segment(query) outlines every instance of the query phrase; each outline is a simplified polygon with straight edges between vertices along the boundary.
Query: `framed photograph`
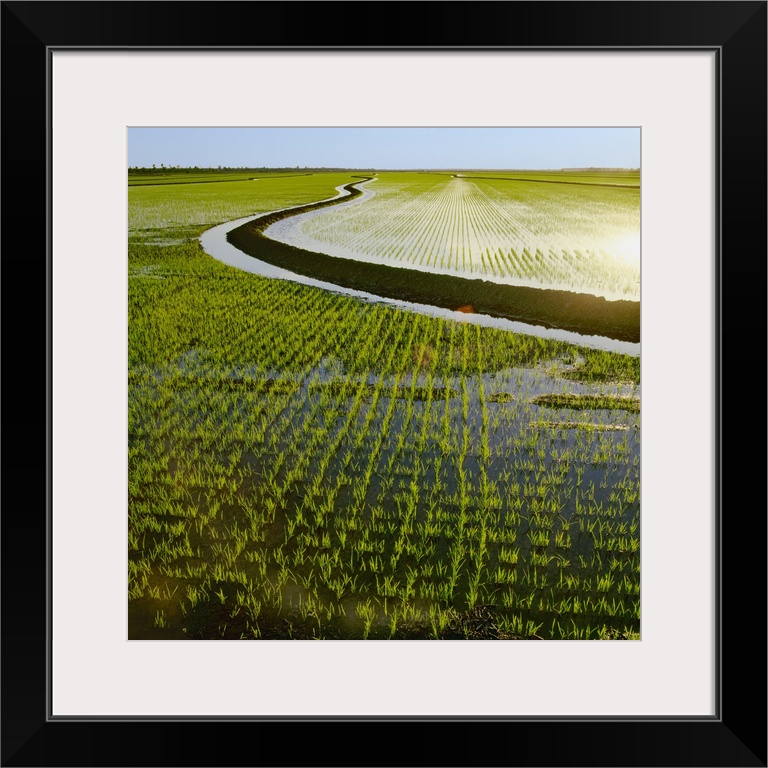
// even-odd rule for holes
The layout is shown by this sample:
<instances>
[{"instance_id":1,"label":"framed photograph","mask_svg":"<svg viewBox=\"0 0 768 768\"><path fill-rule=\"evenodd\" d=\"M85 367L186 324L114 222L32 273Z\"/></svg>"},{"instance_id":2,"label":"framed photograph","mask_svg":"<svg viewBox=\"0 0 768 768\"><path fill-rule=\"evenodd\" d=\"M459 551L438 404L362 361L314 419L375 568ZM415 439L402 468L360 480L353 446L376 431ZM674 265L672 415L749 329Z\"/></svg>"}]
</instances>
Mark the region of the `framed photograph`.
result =
<instances>
[{"instance_id":1,"label":"framed photograph","mask_svg":"<svg viewBox=\"0 0 768 768\"><path fill-rule=\"evenodd\" d=\"M5 222L23 222L24 237L11 239L6 226L6 268L16 247L46 266L46 505L18 514L6 503L4 625L3 765L248 764L766 765L765 640L765 505L757 504L743 468L755 460L734 455L751 444L743 426L758 420L723 386L723 324L725 297L737 297L743 326L765 346L766 3L461 3L440 6L448 26L467 41L463 45L414 26L411 44L338 46L329 15L337 5L293 4L310 29L327 30L329 45L290 44L269 34L291 5L268 3L3 3ZM180 289L178 316L152 314L152 294L167 275L144 262L141 247L178 246L179 270L196 270L180 248L218 221L254 212L204 214L202 202L187 220L174 214L175 235L158 222L164 202L135 175L173 182L171 165L230 166L228 159L177 160L133 154L152 130L172 131L176 141L231 130L218 145L220 154L247 128L250 142L268 145L266 130L296 131L295 147L321 142L321 131L432 131L492 142L488 131L559 131L548 144L567 143L580 131L626 132L638 145L633 157L603 163L561 161L556 180L529 172L554 167L543 162L418 162L394 169L386 160L315 161L347 175L335 185L353 194L389 184L393 195L411 194L421 179L386 177L386 170L451 172L432 181L446 196L470 182L502 211L509 178L539 188L588 187L603 211L613 204L616 189L636 196L640 244L612 232L606 241L629 262L639 257L640 345L638 388L601 394L601 430L638 435L636 475L626 469L604 500L622 497L638 515L627 521L585 521L585 536L611 540L591 579L620 578L624 591L601 590L616 621L574 620L574 608L551 586L535 584L545 626L504 580L540 578L545 570L514 573L520 544L469 517L458 607L428 610L430 584L450 582L412 569L414 589L425 589L420 613L397 590L408 589L409 566L377 572L377 551L364 552L371 584L396 574L371 603L332 569L332 553L354 558L355 525L306 526L333 544L299 540L304 518L277 526L286 549L265 563L265 584L277 585L279 567L320 592L280 593L294 613L270 612L264 595L226 565L246 557L258 571L261 548L227 511L212 525L220 500L184 490L195 505L195 520L180 513L175 489L145 499L130 443L141 427L128 379L148 377L140 396L153 403L168 395L143 367L152 354L174 360L173 387L183 387L185 370L219 370L192 354L205 345L186 338L173 358L177 317L203 312L211 325L224 321ZM247 723L268 724L270 736L293 727L414 723L421 729L419 756L338 754L333 729L316 744L291 733L288 746L257 746L233 730ZM239 296L271 328L268 339L249 326L239 333L245 343L269 349L332 334L330 306L321 316L329 326L271 321L298 288L263 301ZM462 386L457 379L433 377L452 342L418 346L423 376L388 381L393 414ZM516 528L526 557L544 558L561 580L586 573L563 564L580 554L566 544L569 526ZM350 367L355 361L324 359L316 391L308 383L303 402L317 413L318 446L338 433L335 364ZM300 199L297 174L318 171L312 160L282 158L248 165L244 186L266 183L249 173L261 166L286 188L284 207L322 199L318 191ZM556 404L532 425L549 440L547 462L580 444ZM267 370L244 371L233 351L225 388L267 386L289 398L290 381ZM152 429L185 428L190 441L217 441L226 430L257 429L257 423L225 421L213 430L197 429L192 405L185 425L158 423ZM474 592L468 562L481 563L490 535L498 603L490 590ZM179 574L175 547L189 547L185 565L194 570L203 543L219 578ZM405 6L369 2L384 28L369 36L395 39L386 33ZM222 608L211 623L192 620L200 589ZM492 510L495 481L481 461L473 481ZM195 272L199 284L215 276L220 298L239 290L223 273ZM343 623L319 597L352 595ZM325 498L302 496L302 514L322 517ZM229 408L221 383L197 406ZM496 378L482 384L479 403L505 394ZM376 403L383 396L370 378L354 397ZM158 754L144 736L158 726L169 729ZM132 274L147 293L139 310L129 289ZM296 412L283 425L288 436L309 418ZM596 397L585 383L560 398ZM363 463L377 451L372 438L357 457ZM580 430L589 435L595 418L578 418ZM492 407L477 411L478 436ZM436 524L416 502L420 525ZM747 701L741 693L746 678L757 694ZM589 359L559 361L577 371ZM380 407L382 436L393 432ZM153 547L151 579L141 576ZM417 534L402 537L401 546L417 546ZM405 491L394 499L410 514ZM480 340L470 354L493 351ZM288 445L276 438L271 448L280 453Z\"/></svg>"}]
</instances>

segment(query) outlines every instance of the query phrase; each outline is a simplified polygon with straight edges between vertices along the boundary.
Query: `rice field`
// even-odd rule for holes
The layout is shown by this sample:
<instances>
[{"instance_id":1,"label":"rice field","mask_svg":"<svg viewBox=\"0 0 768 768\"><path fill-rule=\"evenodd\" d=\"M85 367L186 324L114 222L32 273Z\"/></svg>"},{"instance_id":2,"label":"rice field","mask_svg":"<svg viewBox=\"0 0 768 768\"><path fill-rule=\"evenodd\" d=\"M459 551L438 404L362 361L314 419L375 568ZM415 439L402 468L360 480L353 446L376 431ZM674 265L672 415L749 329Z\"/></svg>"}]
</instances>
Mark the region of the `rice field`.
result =
<instances>
[{"instance_id":1,"label":"rice field","mask_svg":"<svg viewBox=\"0 0 768 768\"><path fill-rule=\"evenodd\" d=\"M335 187L354 178L347 174L318 174L249 184L246 180L129 189L129 283L128 610L130 639L637 639L640 631L639 358L408 312L301 285L245 274L204 254L196 237L214 223L333 196ZM455 178L424 181L449 187Z\"/></svg>"},{"instance_id":2,"label":"rice field","mask_svg":"<svg viewBox=\"0 0 768 768\"><path fill-rule=\"evenodd\" d=\"M324 174L284 176L278 174L253 181L247 178L228 182L217 176L210 182L178 183L177 177L172 177L176 183L132 185L128 190L128 227L129 243L153 243L164 244L184 242L188 238L197 237L207 228L219 223L253 214L311 202L335 195L335 186L354 180L350 174Z\"/></svg>"},{"instance_id":3,"label":"rice field","mask_svg":"<svg viewBox=\"0 0 768 768\"><path fill-rule=\"evenodd\" d=\"M128 181L129 186L136 186L222 182L245 181L274 180L280 178L291 178L299 176L305 177L314 175L310 172L297 170L280 172L258 170L244 171L222 170L218 172L205 169L179 169L170 168L159 171L154 168L151 172L135 169L132 173L129 168Z\"/></svg>"},{"instance_id":4,"label":"rice field","mask_svg":"<svg viewBox=\"0 0 768 768\"><path fill-rule=\"evenodd\" d=\"M382 173L369 187L376 196L364 204L335 206L294 220L293 226L264 232L281 241L334 256L437 273L471 277L504 284L589 293L609 299L639 300L640 206L639 178L569 174L516 177L420 173Z\"/></svg>"}]
</instances>

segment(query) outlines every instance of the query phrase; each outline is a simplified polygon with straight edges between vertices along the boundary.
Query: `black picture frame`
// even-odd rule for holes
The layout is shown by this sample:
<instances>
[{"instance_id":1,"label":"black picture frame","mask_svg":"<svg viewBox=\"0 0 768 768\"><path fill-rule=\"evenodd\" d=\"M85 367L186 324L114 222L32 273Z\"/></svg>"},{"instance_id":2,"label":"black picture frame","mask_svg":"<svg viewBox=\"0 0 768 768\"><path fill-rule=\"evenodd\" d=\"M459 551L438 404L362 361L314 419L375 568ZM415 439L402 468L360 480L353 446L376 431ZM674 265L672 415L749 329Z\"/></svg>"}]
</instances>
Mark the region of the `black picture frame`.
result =
<instances>
[{"instance_id":1,"label":"black picture frame","mask_svg":"<svg viewBox=\"0 0 768 768\"><path fill-rule=\"evenodd\" d=\"M25 346L35 323L46 339L44 371L6 376L6 404L27 404L45 420L44 431L12 428L11 471L6 473L2 547L2 766L213 765L359 765L766 766L766 519L763 487L763 461L745 462L746 428L759 431L758 444L764 444L764 396L750 392L755 364L764 372L766 279L766 2L691 2L576 2L374 3L116 2L2 2L3 204L6 286L31 286L32 273L46 295L27 304L21 336ZM146 48L369 48L460 49L491 48L707 49L717 52L720 78L717 344L717 515L719 550L716 565L718 607L716 716L709 718L332 718L188 719L118 718L67 719L50 717L50 580L52 356L50 222L50 55L56 48ZM17 480L45 464L45 491ZM339 27L338 16L353 17L361 43L350 44L349 26ZM758 340L757 359L744 358L739 339ZM24 361L38 358L20 347ZM330 727L351 723L353 732Z\"/></svg>"}]
</instances>

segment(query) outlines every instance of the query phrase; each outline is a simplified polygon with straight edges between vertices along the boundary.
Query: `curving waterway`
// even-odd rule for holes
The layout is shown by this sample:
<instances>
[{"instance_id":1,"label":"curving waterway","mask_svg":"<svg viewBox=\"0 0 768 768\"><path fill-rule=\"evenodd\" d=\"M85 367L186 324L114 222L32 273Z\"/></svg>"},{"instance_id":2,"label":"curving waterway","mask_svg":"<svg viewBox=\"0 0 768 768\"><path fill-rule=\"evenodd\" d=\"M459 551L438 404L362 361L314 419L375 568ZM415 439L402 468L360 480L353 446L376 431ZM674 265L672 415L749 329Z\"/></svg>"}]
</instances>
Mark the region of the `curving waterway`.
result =
<instances>
[{"instance_id":1,"label":"curving waterway","mask_svg":"<svg viewBox=\"0 0 768 768\"><path fill-rule=\"evenodd\" d=\"M273 214L278 211L269 211L220 224L204 232L199 238L202 248L207 254L228 265L263 277L287 280L358 298L368 302L384 304L434 317L438 317L540 337L559 340L579 345L636 356L640 355L640 344L598 336L584 335L573 332L524 323L477 313L464 313L426 304L422 304L384 297L303 276L282 268L274 266L242 252L227 240L227 233L247 223ZM374 191L364 187L370 180L355 185L363 194L339 206L359 205L374 196ZM319 202L341 199L351 194L340 185L337 189L338 194ZM271 238L279 239L281 221L269 227ZM321 209L298 214L296 218L307 218L325 212ZM305 207L304 204L277 210L284 211ZM294 221L293 217L282 221Z\"/></svg>"}]
</instances>

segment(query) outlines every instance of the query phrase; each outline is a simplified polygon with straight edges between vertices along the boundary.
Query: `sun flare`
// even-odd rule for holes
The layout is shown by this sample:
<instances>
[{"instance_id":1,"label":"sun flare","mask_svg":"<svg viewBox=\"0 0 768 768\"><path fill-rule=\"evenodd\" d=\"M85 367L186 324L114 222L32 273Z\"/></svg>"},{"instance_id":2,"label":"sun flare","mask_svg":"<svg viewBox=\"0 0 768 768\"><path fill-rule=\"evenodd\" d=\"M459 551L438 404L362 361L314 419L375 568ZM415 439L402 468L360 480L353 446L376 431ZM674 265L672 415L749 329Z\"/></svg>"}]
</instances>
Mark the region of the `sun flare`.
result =
<instances>
[{"instance_id":1,"label":"sun flare","mask_svg":"<svg viewBox=\"0 0 768 768\"><path fill-rule=\"evenodd\" d=\"M626 232L615 239L612 244L611 251L614 255L628 263L639 266L640 260L640 236L639 232Z\"/></svg>"}]
</instances>

